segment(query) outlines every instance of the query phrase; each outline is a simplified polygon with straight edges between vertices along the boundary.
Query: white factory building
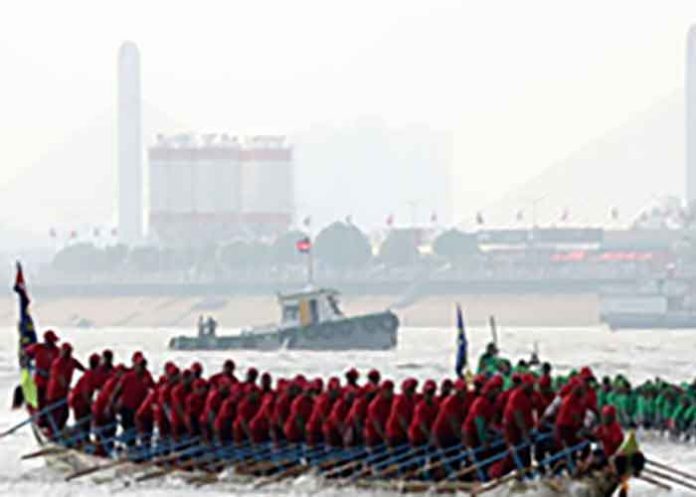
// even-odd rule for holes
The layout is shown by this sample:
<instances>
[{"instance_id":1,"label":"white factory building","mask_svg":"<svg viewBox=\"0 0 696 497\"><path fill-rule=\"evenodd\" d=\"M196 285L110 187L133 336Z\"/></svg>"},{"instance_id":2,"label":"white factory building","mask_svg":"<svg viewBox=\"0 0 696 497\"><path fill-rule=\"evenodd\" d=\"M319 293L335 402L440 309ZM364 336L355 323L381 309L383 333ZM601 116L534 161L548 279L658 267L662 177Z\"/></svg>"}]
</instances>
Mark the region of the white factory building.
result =
<instances>
[{"instance_id":1,"label":"white factory building","mask_svg":"<svg viewBox=\"0 0 696 497\"><path fill-rule=\"evenodd\" d=\"M188 134L158 135L153 145L149 147L149 234L163 245L178 246L199 245L240 239L255 239L274 236L287 230L292 223L294 210L294 190L293 151L284 136L267 135L240 137L227 134Z\"/></svg>"}]
</instances>

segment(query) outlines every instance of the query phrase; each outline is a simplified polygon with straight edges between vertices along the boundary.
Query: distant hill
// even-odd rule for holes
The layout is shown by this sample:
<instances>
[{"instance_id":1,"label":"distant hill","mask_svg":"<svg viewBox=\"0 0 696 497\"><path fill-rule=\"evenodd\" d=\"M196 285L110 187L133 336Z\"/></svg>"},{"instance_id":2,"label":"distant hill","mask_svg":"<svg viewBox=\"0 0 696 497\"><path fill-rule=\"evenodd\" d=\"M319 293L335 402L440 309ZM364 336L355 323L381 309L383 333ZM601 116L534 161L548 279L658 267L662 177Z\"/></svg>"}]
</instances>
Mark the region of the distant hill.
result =
<instances>
[{"instance_id":1,"label":"distant hill","mask_svg":"<svg viewBox=\"0 0 696 497\"><path fill-rule=\"evenodd\" d=\"M681 90L665 98L613 131L588 143L521 186L512 190L484 209L484 218L487 224L512 224L517 210L524 210L525 223L531 222L533 199L544 198L537 203L537 220L543 224L557 223L564 208L569 210L569 224L603 224L608 221L611 208L617 206L621 221L628 223L653 203L657 197L668 195L683 196L685 181L684 99Z\"/></svg>"}]
</instances>

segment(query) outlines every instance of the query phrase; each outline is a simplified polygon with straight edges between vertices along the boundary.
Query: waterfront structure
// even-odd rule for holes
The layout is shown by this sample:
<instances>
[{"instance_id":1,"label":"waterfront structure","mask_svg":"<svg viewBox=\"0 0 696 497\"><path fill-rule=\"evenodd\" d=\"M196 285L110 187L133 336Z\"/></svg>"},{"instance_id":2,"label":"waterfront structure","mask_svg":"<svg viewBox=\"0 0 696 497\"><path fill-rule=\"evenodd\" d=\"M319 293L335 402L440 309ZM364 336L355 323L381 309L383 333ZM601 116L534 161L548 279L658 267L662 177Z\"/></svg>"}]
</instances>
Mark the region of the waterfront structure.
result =
<instances>
[{"instance_id":1,"label":"waterfront structure","mask_svg":"<svg viewBox=\"0 0 696 497\"><path fill-rule=\"evenodd\" d=\"M292 222L294 210L294 178L291 147L283 136L264 135L248 137L239 137L226 134L196 134L186 133L171 136L159 135L148 151L150 204L149 215L150 234L160 243L171 246L195 246L239 239L255 239L275 236L287 230Z\"/></svg>"}]
</instances>

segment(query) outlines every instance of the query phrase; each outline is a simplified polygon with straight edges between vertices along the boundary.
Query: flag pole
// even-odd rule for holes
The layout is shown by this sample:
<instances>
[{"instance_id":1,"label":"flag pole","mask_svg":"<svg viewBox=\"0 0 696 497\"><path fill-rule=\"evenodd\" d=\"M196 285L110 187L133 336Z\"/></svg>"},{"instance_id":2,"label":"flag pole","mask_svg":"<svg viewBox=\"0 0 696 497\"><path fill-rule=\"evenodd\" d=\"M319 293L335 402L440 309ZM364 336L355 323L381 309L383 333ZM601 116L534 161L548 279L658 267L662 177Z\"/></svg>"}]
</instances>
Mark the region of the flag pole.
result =
<instances>
[{"instance_id":1,"label":"flag pole","mask_svg":"<svg viewBox=\"0 0 696 497\"><path fill-rule=\"evenodd\" d=\"M313 258L313 247L310 247L307 253L307 265L308 263L307 271L308 285L313 287L314 281Z\"/></svg>"},{"instance_id":2,"label":"flag pole","mask_svg":"<svg viewBox=\"0 0 696 497\"><path fill-rule=\"evenodd\" d=\"M495 317L494 315L490 315L489 318L489 324L493 342L498 348L498 338L496 322Z\"/></svg>"}]
</instances>

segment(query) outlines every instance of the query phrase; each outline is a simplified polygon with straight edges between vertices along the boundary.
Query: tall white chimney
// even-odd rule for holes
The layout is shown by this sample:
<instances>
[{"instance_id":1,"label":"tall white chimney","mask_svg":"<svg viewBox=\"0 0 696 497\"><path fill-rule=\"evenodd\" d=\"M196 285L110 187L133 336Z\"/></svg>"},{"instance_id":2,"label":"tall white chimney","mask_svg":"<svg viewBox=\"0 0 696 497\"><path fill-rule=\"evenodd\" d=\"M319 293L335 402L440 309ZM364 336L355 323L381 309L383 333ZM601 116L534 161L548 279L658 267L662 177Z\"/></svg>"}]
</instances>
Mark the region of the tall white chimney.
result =
<instances>
[{"instance_id":1,"label":"tall white chimney","mask_svg":"<svg viewBox=\"0 0 696 497\"><path fill-rule=\"evenodd\" d=\"M138 48L133 42L127 41L120 46L118 57L118 182L119 187L118 204L118 236L120 242L129 245L139 242L142 238L143 230L142 155L141 132L140 75L140 58Z\"/></svg>"}]
</instances>

